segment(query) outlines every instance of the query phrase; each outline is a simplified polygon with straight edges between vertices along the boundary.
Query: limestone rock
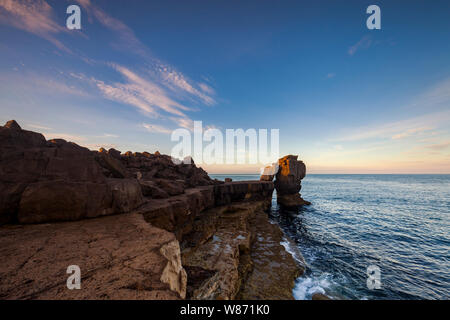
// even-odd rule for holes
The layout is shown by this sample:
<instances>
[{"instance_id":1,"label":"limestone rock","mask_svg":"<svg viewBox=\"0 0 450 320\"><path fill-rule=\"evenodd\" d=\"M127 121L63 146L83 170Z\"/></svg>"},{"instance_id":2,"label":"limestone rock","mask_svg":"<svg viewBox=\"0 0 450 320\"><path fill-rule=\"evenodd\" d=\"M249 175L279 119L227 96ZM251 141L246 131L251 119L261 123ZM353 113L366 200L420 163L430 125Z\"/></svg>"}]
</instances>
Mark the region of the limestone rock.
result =
<instances>
[{"instance_id":1,"label":"limestone rock","mask_svg":"<svg viewBox=\"0 0 450 320\"><path fill-rule=\"evenodd\" d=\"M166 266L163 271L160 279L162 283L167 283L172 291L178 292L183 300L185 297L187 281L187 275L181 264L181 257L179 243L176 239L160 247L160 253L168 260Z\"/></svg>"},{"instance_id":2,"label":"limestone rock","mask_svg":"<svg viewBox=\"0 0 450 320\"><path fill-rule=\"evenodd\" d=\"M333 300L324 294L317 292L312 295L312 300Z\"/></svg>"},{"instance_id":3,"label":"limestone rock","mask_svg":"<svg viewBox=\"0 0 450 320\"><path fill-rule=\"evenodd\" d=\"M292 291L295 279L303 270L285 250L280 243L283 235L279 227L270 223L267 215L263 210L269 205L271 201L257 201L229 205L210 209L202 213L202 219L195 220L192 231L184 237L182 254L183 264L189 274L194 275L194 279L188 278L188 298L195 299L292 299Z\"/></svg>"},{"instance_id":4,"label":"limestone rock","mask_svg":"<svg viewBox=\"0 0 450 320\"><path fill-rule=\"evenodd\" d=\"M302 161L297 160L298 156L288 155L279 160L279 169L276 175L275 187L278 194L291 194L298 193L301 188L301 180L305 177L306 171L306 167Z\"/></svg>"},{"instance_id":5,"label":"limestone rock","mask_svg":"<svg viewBox=\"0 0 450 320\"><path fill-rule=\"evenodd\" d=\"M5 128L8 128L14 130L22 130L18 123L14 120L9 120L11 121L7 121L6 125L5 123Z\"/></svg>"},{"instance_id":6,"label":"limestone rock","mask_svg":"<svg viewBox=\"0 0 450 320\"><path fill-rule=\"evenodd\" d=\"M122 159L121 158L121 152L113 148L110 148L107 153L112 157L118 160Z\"/></svg>"},{"instance_id":7,"label":"limestone rock","mask_svg":"<svg viewBox=\"0 0 450 320\"><path fill-rule=\"evenodd\" d=\"M184 193L185 189L185 182L182 180L176 180L160 179L156 179L155 181L161 189L171 196L179 195Z\"/></svg>"},{"instance_id":8,"label":"limestone rock","mask_svg":"<svg viewBox=\"0 0 450 320\"><path fill-rule=\"evenodd\" d=\"M308 204L310 203L302 199L299 193L301 189L301 180L306 176L306 165L301 161L297 160L298 156L288 155L279 159L278 163L279 167L274 184L277 191L277 201L282 205L289 207L294 207L300 205Z\"/></svg>"},{"instance_id":9,"label":"limestone rock","mask_svg":"<svg viewBox=\"0 0 450 320\"><path fill-rule=\"evenodd\" d=\"M294 207L304 205L309 205L312 203L310 202L305 200L301 197L299 193L295 193L297 194L284 194L277 196L277 202L286 207Z\"/></svg>"},{"instance_id":10,"label":"limestone rock","mask_svg":"<svg viewBox=\"0 0 450 320\"><path fill-rule=\"evenodd\" d=\"M239 299L250 300L263 300L267 299L276 300L294 300L292 292L295 285L295 280L304 273L305 268L303 263L296 261L290 253L285 250L285 248L280 243L286 241L283 233L277 225L270 223L267 215L259 213L253 216L249 222L251 231L253 236L253 242L251 247L250 256L253 266L252 270L245 280L238 296ZM299 254L301 259L304 258Z\"/></svg>"},{"instance_id":11,"label":"limestone rock","mask_svg":"<svg viewBox=\"0 0 450 320\"><path fill-rule=\"evenodd\" d=\"M0 266L0 299L159 299L179 299L185 297L185 270L181 267L179 248L173 234L152 226L144 221L143 216L136 214L125 214L70 222L32 225L0 226L0 255L2 259ZM69 276L66 272L69 265L76 265L80 267L81 275L81 290L69 290L65 284Z\"/></svg>"},{"instance_id":12,"label":"limestone rock","mask_svg":"<svg viewBox=\"0 0 450 320\"><path fill-rule=\"evenodd\" d=\"M113 208L115 213L125 213L135 209L142 205L144 201L141 190L141 188L137 180L133 179L108 179L107 183L108 187L112 190L113 204Z\"/></svg>"},{"instance_id":13,"label":"limestone rock","mask_svg":"<svg viewBox=\"0 0 450 320\"><path fill-rule=\"evenodd\" d=\"M139 183L141 187L142 193L145 197L149 197L155 199L161 199L168 198L169 194L165 191L157 186L156 182L152 181L144 180L140 180L139 178Z\"/></svg>"},{"instance_id":14,"label":"limestone rock","mask_svg":"<svg viewBox=\"0 0 450 320\"><path fill-rule=\"evenodd\" d=\"M103 169L103 174L108 177L117 178L124 178L129 177L129 175L121 161L115 157L109 154L106 150L102 148L103 152L101 150L95 155L95 159L98 163Z\"/></svg>"},{"instance_id":15,"label":"limestone rock","mask_svg":"<svg viewBox=\"0 0 450 320\"><path fill-rule=\"evenodd\" d=\"M277 163L274 163L273 165L265 167L262 174L261 173L260 181L273 181L274 177L277 173L279 169L279 167Z\"/></svg>"},{"instance_id":16,"label":"limestone rock","mask_svg":"<svg viewBox=\"0 0 450 320\"><path fill-rule=\"evenodd\" d=\"M124 212L134 209L142 203L141 189L136 182L124 181L120 183L107 181L109 176L122 178L130 176L121 162L102 150L98 153L89 150L74 143L59 139L46 140L41 134L24 130L14 121L9 121L6 126L0 127L0 224L15 222L26 223L36 223L50 221L64 221Z\"/></svg>"},{"instance_id":17,"label":"limestone rock","mask_svg":"<svg viewBox=\"0 0 450 320\"><path fill-rule=\"evenodd\" d=\"M38 223L52 221L58 221L77 220L88 217L93 217L113 213L112 204L112 198L106 184L93 183L89 182L68 182L63 180L53 181L42 181L29 184L24 191L21 196L17 218L20 223Z\"/></svg>"}]
</instances>

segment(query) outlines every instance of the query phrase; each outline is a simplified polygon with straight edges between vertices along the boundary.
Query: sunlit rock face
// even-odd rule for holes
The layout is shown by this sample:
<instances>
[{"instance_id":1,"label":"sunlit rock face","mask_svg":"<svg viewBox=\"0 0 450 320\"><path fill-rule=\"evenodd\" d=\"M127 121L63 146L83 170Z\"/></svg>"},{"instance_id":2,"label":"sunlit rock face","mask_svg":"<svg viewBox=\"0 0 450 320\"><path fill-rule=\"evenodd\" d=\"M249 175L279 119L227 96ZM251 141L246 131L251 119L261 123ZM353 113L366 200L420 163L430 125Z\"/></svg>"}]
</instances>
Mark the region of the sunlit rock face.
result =
<instances>
[{"instance_id":1,"label":"sunlit rock face","mask_svg":"<svg viewBox=\"0 0 450 320\"><path fill-rule=\"evenodd\" d=\"M277 191L277 200L280 204L288 207L292 207L300 205L308 204L310 203L302 199L299 193L301 189L301 180L306 176L306 166L302 161L298 160L298 156L288 155L279 159L278 163L279 169L276 174L275 187Z\"/></svg>"}]
</instances>

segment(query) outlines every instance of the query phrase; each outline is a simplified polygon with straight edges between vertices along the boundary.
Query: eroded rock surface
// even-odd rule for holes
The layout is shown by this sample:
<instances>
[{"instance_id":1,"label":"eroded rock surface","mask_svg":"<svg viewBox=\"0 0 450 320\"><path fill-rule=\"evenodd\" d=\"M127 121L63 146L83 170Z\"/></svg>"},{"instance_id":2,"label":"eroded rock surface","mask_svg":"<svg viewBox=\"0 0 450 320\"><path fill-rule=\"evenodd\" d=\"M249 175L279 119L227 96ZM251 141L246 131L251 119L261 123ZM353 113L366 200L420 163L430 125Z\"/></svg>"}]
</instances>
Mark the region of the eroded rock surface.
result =
<instances>
[{"instance_id":1,"label":"eroded rock surface","mask_svg":"<svg viewBox=\"0 0 450 320\"><path fill-rule=\"evenodd\" d=\"M186 275L181 263L178 242L173 234L150 225L138 214L124 214L79 221L33 225L15 225L0 228L0 255L2 259L0 266L0 299L175 299L184 298L186 289ZM81 270L81 290L69 290L66 285L67 278L71 275L65 272L70 265L78 265Z\"/></svg>"},{"instance_id":2,"label":"eroded rock surface","mask_svg":"<svg viewBox=\"0 0 450 320\"><path fill-rule=\"evenodd\" d=\"M60 139L46 140L42 134L24 130L13 120L0 128L0 224L11 223L37 223L57 221L68 221L105 215L130 212L139 207L145 202L145 197L162 198L183 194L186 188L204 185L215 185L221 183L211 179L203 169L196 167L195 163L175 165L170 156L158 154L128 152L123 155L115 149L106 150L102 148L97 152Z\"/></svg>"},{"instance_id":3,"label":"eroded rock surface","mask_svg":"<svg viewBox=\"0 0 450 320\"><path fill-rule=\"evenodd\" d=\"M266 201L257 201L213 208L202 213L194 223L192 231L183 238L182 262L188 273L193 275L193 279L188 279L188 290L190 299L292 299L292 291L294 284L294 279L304 271L285 250L280 244L283 235L278 227L270 223L267 214L263 211L270 204Z\"/></svg>"}]
</instances>

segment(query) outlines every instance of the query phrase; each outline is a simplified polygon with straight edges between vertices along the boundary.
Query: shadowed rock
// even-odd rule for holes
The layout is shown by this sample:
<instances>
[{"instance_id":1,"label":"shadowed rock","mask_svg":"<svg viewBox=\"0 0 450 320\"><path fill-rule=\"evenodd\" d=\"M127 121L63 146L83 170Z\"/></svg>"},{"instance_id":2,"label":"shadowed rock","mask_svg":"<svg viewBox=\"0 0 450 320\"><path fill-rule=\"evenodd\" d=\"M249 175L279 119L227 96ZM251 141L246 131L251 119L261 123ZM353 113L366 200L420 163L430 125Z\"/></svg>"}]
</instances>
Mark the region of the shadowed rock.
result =
<instances>
[{"instance_id":1,"label":"shadowed rock","mask_svg":"<svg viewBox=\"0 0 450 320\"><path fill-rule=\"evenodd\" d=\"M175 165L170 156L160 154L138 153L127 152L123 155L116 149L106 150L102 148L97 152L89 150L74 143L59 139L46 140L42 134L24 130L12 119L0 128L0 224L16 222L25 223L37 223L51 221L77 220L89 217L128 212L137 208L146 201L142 193L147 197L161 198L183 194L186 188L202 185L214 185L219 183L211 180L203 169L196 167L194 163Z\"/></svg>"}]
</instances>

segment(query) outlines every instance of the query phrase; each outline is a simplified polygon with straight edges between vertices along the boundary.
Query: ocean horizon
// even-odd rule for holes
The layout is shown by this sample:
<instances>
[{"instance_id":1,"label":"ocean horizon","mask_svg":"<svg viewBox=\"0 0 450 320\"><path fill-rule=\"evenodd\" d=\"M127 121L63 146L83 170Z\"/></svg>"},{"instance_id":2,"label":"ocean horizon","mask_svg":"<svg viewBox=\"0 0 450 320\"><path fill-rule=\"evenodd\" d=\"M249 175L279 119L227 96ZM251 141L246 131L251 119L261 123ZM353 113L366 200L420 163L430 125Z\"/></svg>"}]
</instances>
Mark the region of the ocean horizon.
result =
<instances>
[{"instance_id":1,"label":"ocean horizon","mask_svg":"<svg viewBox=\"0 0 450 320\"><path fill-rule=\"evenodd\" d=\"M450 174L307 174L302 181L301 196L313 204L294 210L285 210L277 204L275 191L273 196L271 209L269 215L273 222L279 224L283 231L295 244L305 259L307 266L305 274L298 278L292 295L298 300L311 299L313 293L320 292L337 299L450 299L450 293L450 185ZM376 265L380 270L381 288L372 290L367 287L367 266ZM229 176L234 181L259 179L259 175L245 174L210 174L211 178L222 179Z\"/></svg>"}]
</instances>

